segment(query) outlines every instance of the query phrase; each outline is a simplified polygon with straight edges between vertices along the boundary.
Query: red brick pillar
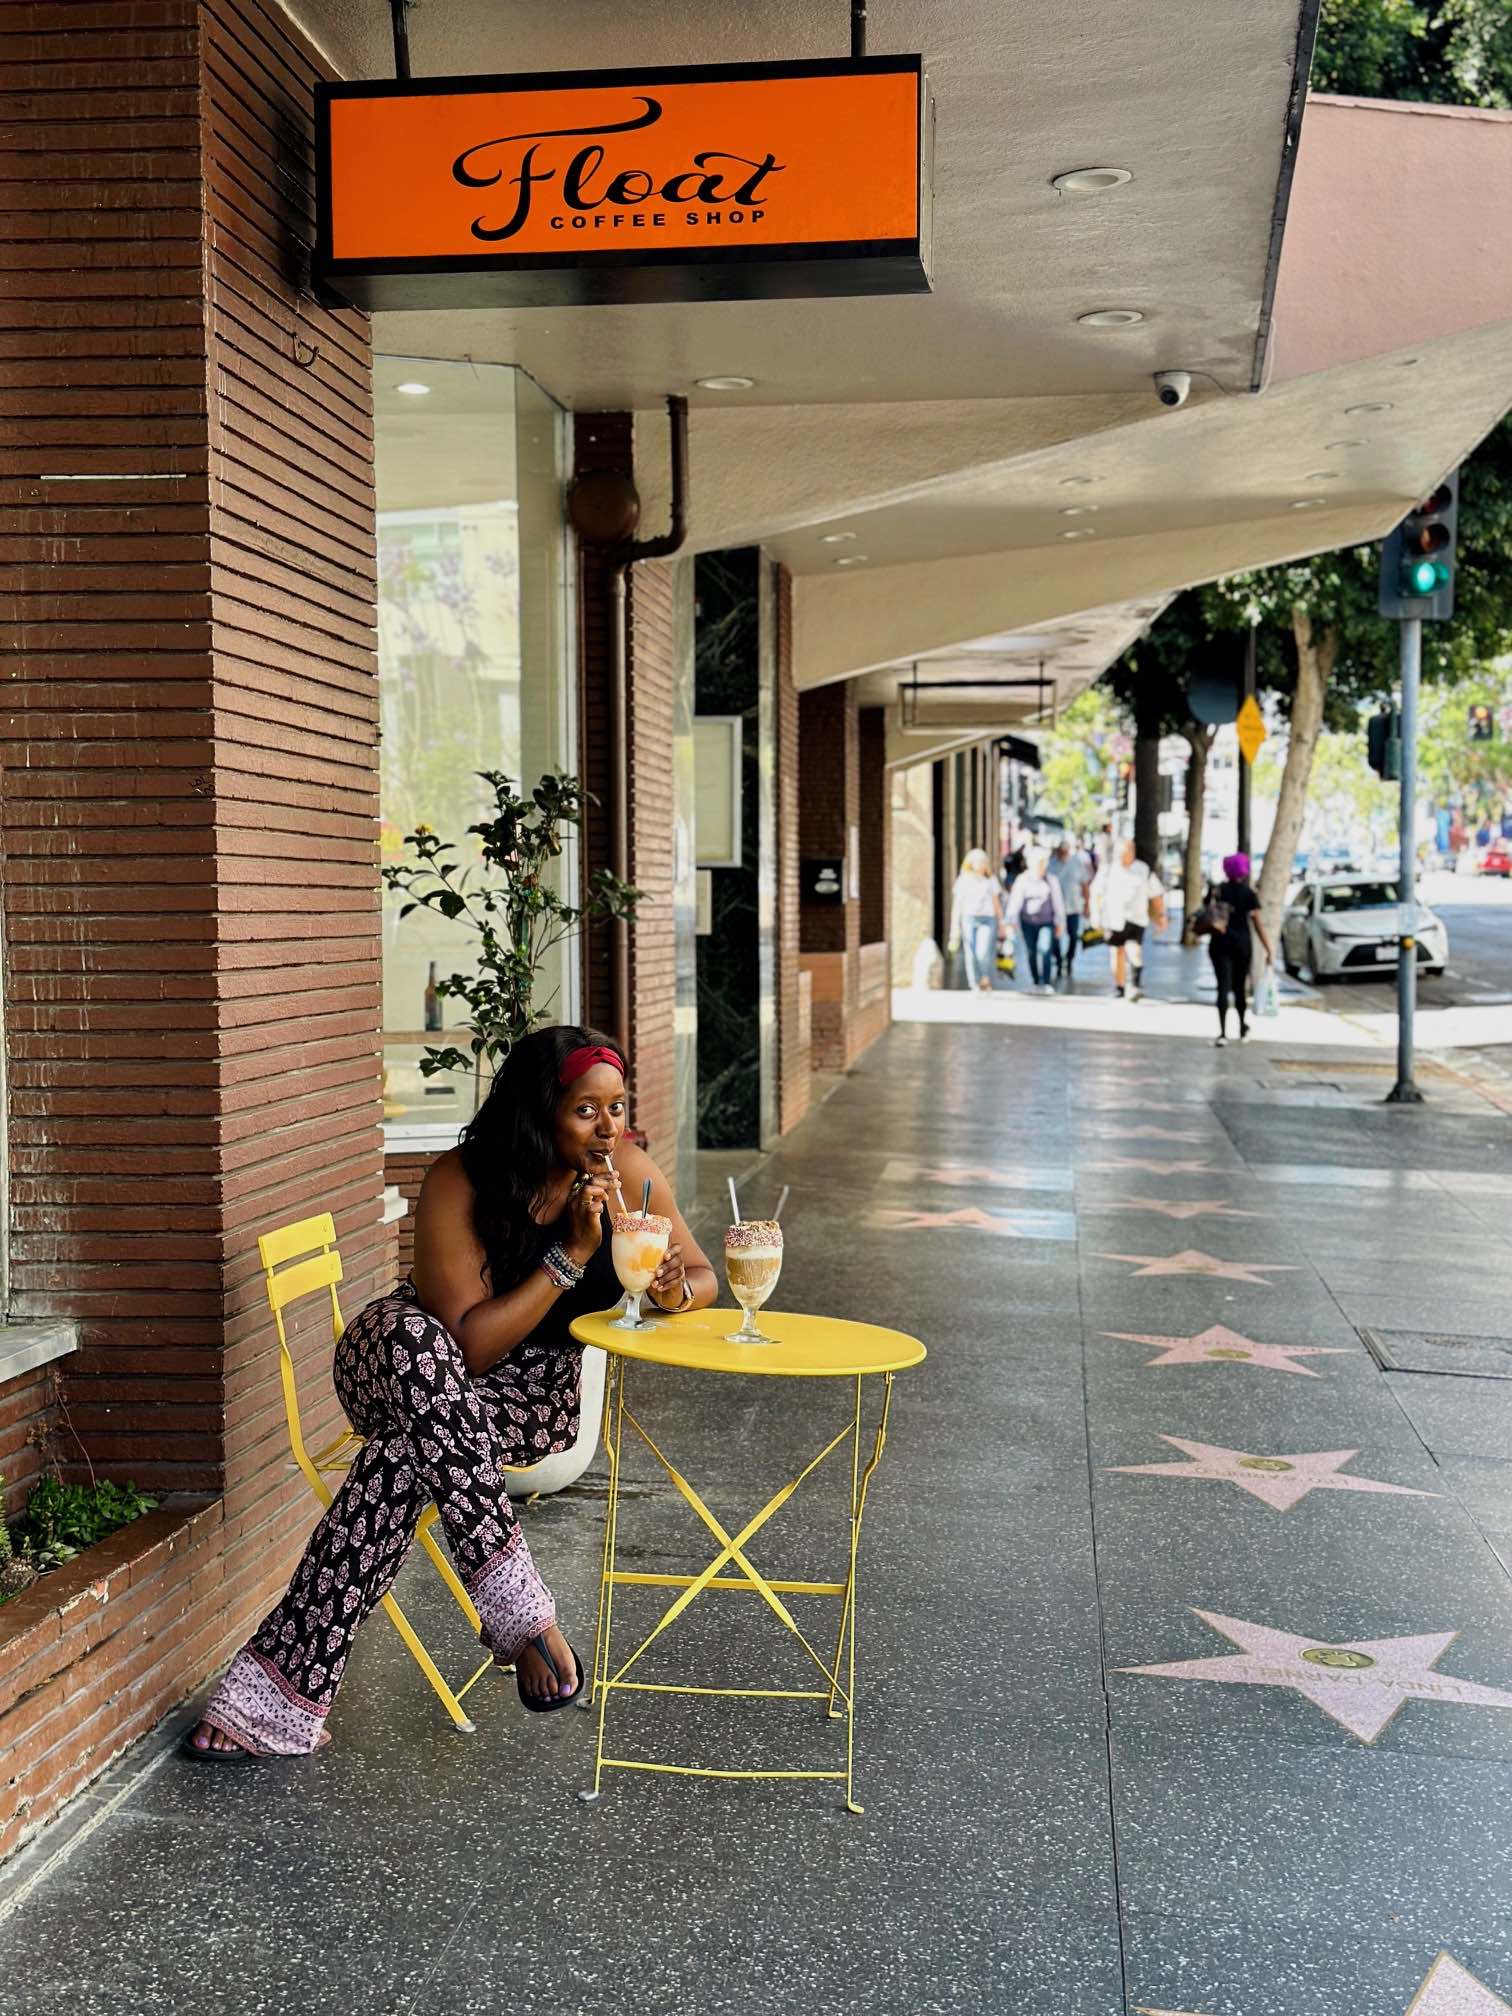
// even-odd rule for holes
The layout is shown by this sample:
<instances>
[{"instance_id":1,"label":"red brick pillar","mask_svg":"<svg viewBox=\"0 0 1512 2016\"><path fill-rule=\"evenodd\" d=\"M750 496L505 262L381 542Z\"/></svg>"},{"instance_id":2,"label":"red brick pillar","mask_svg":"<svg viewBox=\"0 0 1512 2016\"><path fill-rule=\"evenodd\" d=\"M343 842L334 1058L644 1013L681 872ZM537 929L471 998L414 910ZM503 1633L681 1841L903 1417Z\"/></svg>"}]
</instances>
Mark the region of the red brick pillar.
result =
<instances>
[{"instance_id":1,"label":"red brick pillar","mask_svg":"<svg viewBox=\"0 0 1512 2016\"><path fill-rule=\"evenodd\" d=\"M777 941L776 946L778 1110L778 1131L785 1133L800 1121L809 1108L812 1059L812 975L803 969L800 906L800 703L793 677L793 601L791 572L781 565L775 570L776 624Z\"/></svg>"},{"instance_id":2,"label":"red brick pillar","mask_svg":"<svg viewBox=\"0 0 1512 2016\"><path fill-rule=\"evenodd\" d=\"M352 1307L374 1288L382 1264L373 460L369 344L365 318L318 308L309 292L308 249L314 235L311 88L326 69L275 0L167 0L121 9L26 0L6 10L8 76L26 138L11 158L10 431L0 457L14 559L0 741L14 1313L74 1318L82 1334L65 1376L72 1426L97 1471L157 1489L223 1493L222 1505L133 1598L129 1684L71 1682L68 1773L18 1793L29 1823L186 1692L243 1633L282 1579L315 1508L287 1461L275 1355L254 1242L260 1232L325 1208L334 1213ZM295 1327L314 1439L332 1418L329 1311ZM104 1659L113 1613L101 1611L89 1657ZM0 1849L23 1816L0 1800Z\"/></svg>"}]
</instances>

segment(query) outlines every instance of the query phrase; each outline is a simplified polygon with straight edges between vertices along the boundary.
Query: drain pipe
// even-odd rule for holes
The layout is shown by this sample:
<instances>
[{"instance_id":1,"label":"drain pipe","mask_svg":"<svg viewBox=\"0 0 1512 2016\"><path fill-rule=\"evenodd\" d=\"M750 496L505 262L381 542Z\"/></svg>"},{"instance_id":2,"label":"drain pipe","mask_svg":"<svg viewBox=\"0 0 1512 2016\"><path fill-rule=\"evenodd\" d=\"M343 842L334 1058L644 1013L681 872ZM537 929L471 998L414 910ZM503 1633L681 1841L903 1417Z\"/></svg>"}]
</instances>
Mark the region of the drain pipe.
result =
<instances>
[{"instance_id":1,"label":"drain pipe","mask_svg":"<svg viewBox=\"0 0 1512 2016\"><path fill-rule=\"evenodd\" d=\"M411 0L390 0L391 24L395 80L400 81L410 81L411 73L407 15Z\"/></svg>"},{"instance_id":2,"label":"drain pipe","mask_svg":"<svg viewBox=\"0 0 1512 2016\"><path fill-rule=\"evenodd\" d=\"M613 661L614 823L613 872L622 881L628 881L630 869L628 635L628 577L630 568L643 561L667 557L681 550L686 537L688 485L688 411L686 398L674 395L666 399L670 432L670 526L668 532L652 539L627 541L614 551L611 573ZM628 923L620 918L615 925L615 1032L623 1043L629 1044L631 1013Z\"/></svg>"}]
</instances>

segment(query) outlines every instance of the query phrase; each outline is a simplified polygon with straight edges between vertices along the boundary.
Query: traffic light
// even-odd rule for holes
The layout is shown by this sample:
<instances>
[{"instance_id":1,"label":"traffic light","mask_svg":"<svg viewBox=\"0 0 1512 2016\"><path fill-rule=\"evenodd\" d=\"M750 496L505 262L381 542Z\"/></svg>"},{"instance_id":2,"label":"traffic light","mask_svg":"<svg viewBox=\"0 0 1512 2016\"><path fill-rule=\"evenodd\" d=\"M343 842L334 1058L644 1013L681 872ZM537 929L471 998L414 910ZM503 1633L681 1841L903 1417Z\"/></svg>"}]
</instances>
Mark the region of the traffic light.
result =
<instances>
[{"instance_id":1,"label":"traffic light","mask_svg":"<svg viewBox=\"0 0 1512 2016\"><path fill-rule=\"evenodd\" d=\"M1447 620L1453 613L1455 547L1459 474L1453 470L1433 494L1412 510L1383 543L1379 582L1379 610L1384 617Z\"/></svg>"},{"instance_id":2,"label":"traffic light","mask_svg":"<svg viewBox=\"0 0 1512 2016\"><path fill-rule=\"evenodd\" d=\"M1469 739L1476 741L1492 741L1495 735L1495 721L1492 707L1483 703L1475 703L1470 706L1468 714Z\"/></svg>"},{"instance_id":3,"label":"traffic light","mask_svg":"<svg viewBox=\"0 0 1512 2016\"><path fill-rule=\"evenodd\" d=\"M1402 747L1400 711L1393 705L1383 702L1378 712L1369 721L1367 731L1367 750L1370 767L1385 781L1400 780Z\"/></svg>"}]
</instances>

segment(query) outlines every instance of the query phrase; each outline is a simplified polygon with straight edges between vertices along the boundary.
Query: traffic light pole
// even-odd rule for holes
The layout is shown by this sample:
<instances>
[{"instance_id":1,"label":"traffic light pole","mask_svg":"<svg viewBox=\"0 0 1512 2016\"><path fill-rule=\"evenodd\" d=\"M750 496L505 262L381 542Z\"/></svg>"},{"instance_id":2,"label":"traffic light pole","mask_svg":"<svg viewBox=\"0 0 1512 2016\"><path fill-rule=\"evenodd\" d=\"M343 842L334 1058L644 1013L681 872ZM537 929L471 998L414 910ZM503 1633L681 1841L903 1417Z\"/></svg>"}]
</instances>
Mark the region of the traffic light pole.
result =
<instances>
[{"instance_id":1,"label":"traffic light pole","mask_svg":"<svg viewBox=\"0 0 1512 2016\"><path fill-rule=\"evenodd\" d=\"M1424 1097L1414 1081L1414 1022L1417 970L1415 923L1417 911L1416 882L1416 821L1418 702L1421 660L1422 621L1417 617L1400 618L1401 749L1399 894L1403 927L1399 943L1397 1079L1385 1103L1421 1104Z\"/></svg>"}]
</instances>

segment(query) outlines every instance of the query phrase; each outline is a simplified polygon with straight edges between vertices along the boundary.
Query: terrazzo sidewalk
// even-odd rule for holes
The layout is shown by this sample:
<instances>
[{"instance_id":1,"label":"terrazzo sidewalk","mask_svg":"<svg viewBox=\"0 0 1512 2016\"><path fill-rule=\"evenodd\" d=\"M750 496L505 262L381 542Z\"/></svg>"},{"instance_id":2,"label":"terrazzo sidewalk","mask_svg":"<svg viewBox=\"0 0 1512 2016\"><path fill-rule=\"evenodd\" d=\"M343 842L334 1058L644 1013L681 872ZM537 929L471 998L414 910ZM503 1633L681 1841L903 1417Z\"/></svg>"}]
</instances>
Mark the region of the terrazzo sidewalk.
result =
<instances>
[{"instance_id":1,"label":"terrazzo sidewalk","mask_svg":"<svg viewBox=\"0 0 1512 2016\"><path fill-rule=\"evenodd\" d=\"M1379 1056L1230 1047L1142 1033L1137 1006L1111 1031L1057 1025L1051 1001L1040 1024L899 1025L744 1187L753 1215L791 1184L779 1305L874 1319L921 1335L930 1359L898 1380L888 1447L871 1492L861 1567L858 1819L829 1786L616 1776L596 1808L575 1798L592 1771L587 1716L524 1717L503 1679L479 1687L476 1736L455 1736L381 1619L366 1627L319 1756L241 1770L199 1770L171 1754L183 1716L136 1750L82 1810L0 1873L0 2016L364 2011L364 2016L787 2016L1512 2016L1512 1127L1464 1082L1425 1077L1429 1106L1386 1110ZM841 1394L645 1370L636 1391L648 1425L733 1531L840 1425ZM807 1704L650 1696L613 1710L628 1755L830 1765L837 1735ZM659 1641L646 1675L804 1687L800 1656L762 1604L706 1600ZM580 1487L531 1511L527 1529L575 1643L589 1652L604 1496L602 1459ZM713 1544L649 1459L631 1464L620 1526L624 1564L657 1573L703 1565ZM751 1548L763 1571L818 1579L833 1571L844 1478L818 1473ZM462 1664L466 1638L433 1579L410 1565L399 1592L431 1642Z\"/></svg>"}]
</instances>

